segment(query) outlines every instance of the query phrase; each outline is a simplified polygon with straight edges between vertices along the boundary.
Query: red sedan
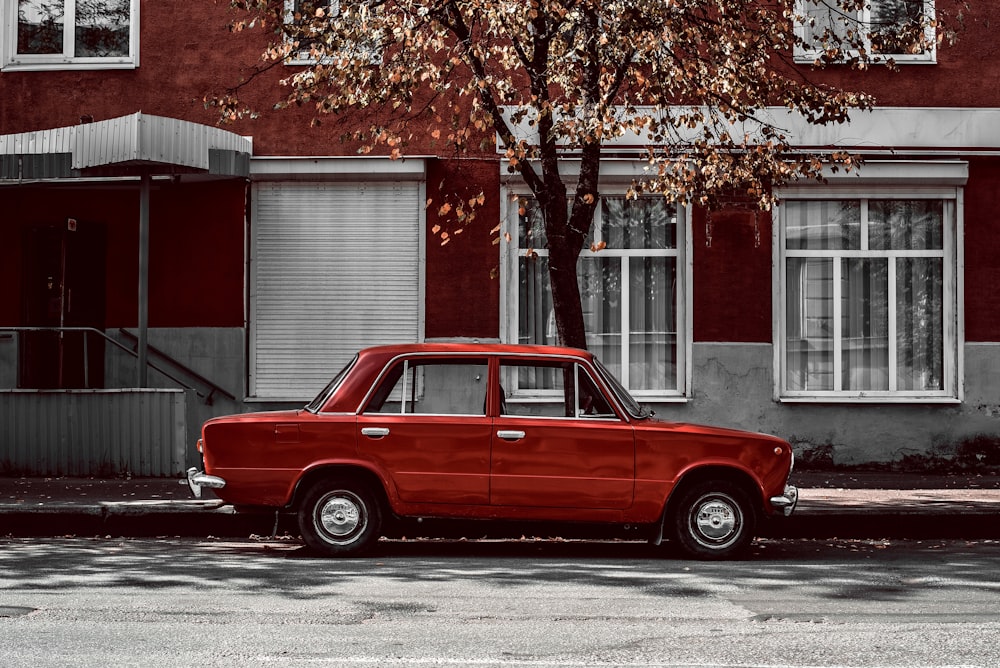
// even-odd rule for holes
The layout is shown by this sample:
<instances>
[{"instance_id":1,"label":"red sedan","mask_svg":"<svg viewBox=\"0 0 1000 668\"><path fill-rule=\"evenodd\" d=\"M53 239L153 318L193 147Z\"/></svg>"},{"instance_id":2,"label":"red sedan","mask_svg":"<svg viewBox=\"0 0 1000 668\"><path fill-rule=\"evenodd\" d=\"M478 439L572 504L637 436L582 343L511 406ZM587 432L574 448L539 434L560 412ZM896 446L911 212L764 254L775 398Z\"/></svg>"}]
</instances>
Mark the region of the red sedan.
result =
<instances>
[{"instance_id":1,"label":"red sedan","mask_svg":"<svg viewBox=\"0 0 1000 668\"><path fill-rule=\"evenodd\" d=\"M206 421L198 447L204 458L204 471L190 469L187 478L197 496L205 486L235 506L296 511L303 540L311 547L330 556L357 555L373 545L391 517L603 523L644 527L655 542L671 538L692 558L735 557L751 543L758 520L768 514L789 515L795 507L798 491L787 483L794 457L788 442L769 435L655 420L590 353L578 349L513 345L444 343L383 346L362 350L309 405L300 410L233 415Z\"/></svg>"}]
</instances>

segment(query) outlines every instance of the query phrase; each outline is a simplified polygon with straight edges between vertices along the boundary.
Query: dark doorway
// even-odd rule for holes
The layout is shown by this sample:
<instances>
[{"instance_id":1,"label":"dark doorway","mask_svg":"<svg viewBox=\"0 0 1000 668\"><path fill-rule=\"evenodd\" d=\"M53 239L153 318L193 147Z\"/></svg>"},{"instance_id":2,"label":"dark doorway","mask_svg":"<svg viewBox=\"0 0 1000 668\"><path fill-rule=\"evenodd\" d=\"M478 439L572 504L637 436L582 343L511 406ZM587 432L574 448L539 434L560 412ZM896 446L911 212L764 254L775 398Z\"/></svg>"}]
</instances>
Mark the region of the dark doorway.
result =
<instances>
[{"instance_id":1,"label":"dark doorway","mask_svg":"<svg viewBox=\"0 0 1000 668\"><path fill-rule=\"evenodd\" d=\"M106 232L102 224L80 222L70 219L62 225L37 225L26 229L24 236L23 303L23 325L29 327L91 327L103 331L105 315ZM24 332L19 349L18 387L24 388L49 389L100 388L104 385L105 340L95 332L69 331Z\"/></svg>"}]
</instances>

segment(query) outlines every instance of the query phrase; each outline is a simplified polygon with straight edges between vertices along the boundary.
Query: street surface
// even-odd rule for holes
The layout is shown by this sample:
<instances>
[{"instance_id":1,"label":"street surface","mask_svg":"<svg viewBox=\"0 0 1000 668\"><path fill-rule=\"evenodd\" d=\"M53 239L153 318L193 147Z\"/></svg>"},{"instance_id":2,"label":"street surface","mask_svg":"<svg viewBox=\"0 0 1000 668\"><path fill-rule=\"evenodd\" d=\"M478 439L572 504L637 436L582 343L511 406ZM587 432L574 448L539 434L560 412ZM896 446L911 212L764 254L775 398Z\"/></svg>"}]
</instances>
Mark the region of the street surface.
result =
<instances>
[{"instance_id":1,"label":"street surface","mask_svg":"<svg viewBox=\"0 0 1000 668\"><path fill-rule=\"evenodd\" d=\"M639 543L505 541L501 542L427 541L384 542L370 559L319 559L295 541L207 539L0 538L0 666L539 666L1000 666L1000 541L762 540L747 561L715 563L683 561Z\"/></svg>"}]
</instances>

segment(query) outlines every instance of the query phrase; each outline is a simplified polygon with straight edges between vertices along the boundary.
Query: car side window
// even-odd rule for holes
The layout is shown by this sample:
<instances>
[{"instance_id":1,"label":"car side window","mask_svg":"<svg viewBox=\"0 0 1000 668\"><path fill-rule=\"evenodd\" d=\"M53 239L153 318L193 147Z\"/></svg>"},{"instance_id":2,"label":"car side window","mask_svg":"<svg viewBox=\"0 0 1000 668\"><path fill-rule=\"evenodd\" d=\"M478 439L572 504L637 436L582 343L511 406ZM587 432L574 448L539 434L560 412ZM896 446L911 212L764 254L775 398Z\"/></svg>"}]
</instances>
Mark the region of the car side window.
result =
<instances>
[{"instance_id":1,"label":"car side window","mask_svg":"<svg viewBox=\"0 0 1000 668\"><path fill-rule=\"evenodd\" d=\"M439 360L410 359L398 362L383 378L365 409L365 413L444 415L485 415L488 366L486 359Z\"/></svg>"},{"instance_id":2,"label":"car side window","mask_svg":"<svg viewBox=\"0 0 1000 668\"><path fill-rule=\"evenodd\" d=\"M505 399L502 404L503 415L524 416L586 418L618 418L607 398L584 367L576 363L565 361L554 361L550 362L513 360L501 364L501 377L504 387L518 388L516 393L505 392ZM522 392L531 398L519 397L517 392Z\"/></svg>"}]
</instances>

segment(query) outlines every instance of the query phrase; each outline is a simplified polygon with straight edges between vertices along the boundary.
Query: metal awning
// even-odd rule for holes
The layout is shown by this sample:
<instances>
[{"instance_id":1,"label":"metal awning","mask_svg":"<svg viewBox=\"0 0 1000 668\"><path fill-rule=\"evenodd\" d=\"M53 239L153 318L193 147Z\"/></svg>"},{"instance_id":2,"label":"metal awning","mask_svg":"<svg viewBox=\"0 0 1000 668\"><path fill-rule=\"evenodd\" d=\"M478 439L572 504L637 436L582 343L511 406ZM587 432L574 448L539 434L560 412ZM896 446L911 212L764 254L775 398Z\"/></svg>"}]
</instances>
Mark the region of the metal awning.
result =
<instances>
[{"instance_id":1,"label":"metal awning","mask_svg":"<svg viewBox=\"0 0 1000 668\"><path fill-rule=\"evenodd\" d=\"M111 119L52 129L5 135L0 135L0 183L10 184L31 181L102 177L108 178L134 176L188 174L203 178L248 177L252 139L215 127L140 112Z\"/></svg>"},{"instance_id":2,"label":"metal awning","mask_svg":"<svg viewBox=\"0 0 1000 668\"><path fill-rule=\"evenodd\" d=\"M97 122L86 122L73 126L0 136L0 186L14 187L40 183L72 183L78 181L113 181L133 179L138 182L140 197L138 216L139 229L138 344L138 388L147 385L149 246L149 215L151 182L154 177L182 175L185 180L232 178L248 178L252 146L251 139L218 128L176 119L143 114L142 112Z\"/></svg>"}]
</instances>

